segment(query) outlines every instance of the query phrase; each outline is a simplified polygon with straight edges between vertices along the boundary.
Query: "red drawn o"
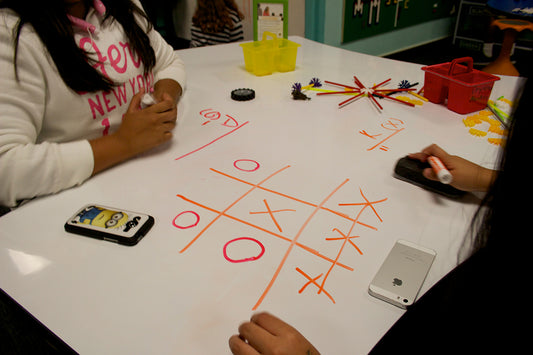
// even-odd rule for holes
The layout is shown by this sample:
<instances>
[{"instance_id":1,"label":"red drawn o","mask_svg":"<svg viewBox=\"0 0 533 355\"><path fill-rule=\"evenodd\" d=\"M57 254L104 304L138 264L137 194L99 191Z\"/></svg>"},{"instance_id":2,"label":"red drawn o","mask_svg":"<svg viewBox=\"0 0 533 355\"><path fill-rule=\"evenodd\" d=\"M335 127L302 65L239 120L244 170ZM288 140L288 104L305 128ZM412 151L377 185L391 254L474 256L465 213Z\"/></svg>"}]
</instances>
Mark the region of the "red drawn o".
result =
<instances>
[{"instance_id":1,"label":"red drawn o","mask_svg":"<svg viewBox=\"0 0 533 355\"><path fill-rule=\"evenodd\" d=\"M193 227L195 227L199 222L200 219L199 214L193 211L185 211L180 213L173 219L173 220L172 224L176 227L182 229L187 229ZM186 213L190 213L194 215L196 219L196 221L189 225L185 226L178 225L176 222L178 218L184 214Z\"/></svg>"},{"instance_id":2,"label":"red drawn o","mask_svg":"<svg viewBox=\"0 0 533 355\"><path fill-rule=\"evenodd\" d=\"M200 110L200 114L204 116L206 118L212 120L216 120L220 118L221 116L220 112L215 111L211 111L211 109L206 109L201 111Z\"/></svg>"},{"instance_id":3,"label":"red drawn o","mask_svg":"<svg viewBox=\"0 0 533 355\"><path fill-rule=\"evenodd\" d=\"M253 172L259 169L260 165L257 161L249 159L239 159L234 162L233 166L239 170L249 172ZM254 164L255 166L254 168L248 169L243 168L238 166L238 162L239 164L241 162L250 162Z\"/></svg>"},{"instance_id":4,"label":"red drawn o","mask_svg":"<svg viewBox=\"0 0 533 355\"><path fill-rule=\"evenodd\" d=\"M265 249L262 243L255 239L247 237L240 237L242 238L237 238L229 241L224 245L223 250L223 254L225 259L230 262L234 263L238 263L252 261L256 260L262 257L265 252ZM228 256L226 251L229 244L240 240L248 240L252 241L256 243L260 246L261 250L261 251L257 256L253 256L248 258L240 259L232 259Z\"/></svg>"}]
</instances>

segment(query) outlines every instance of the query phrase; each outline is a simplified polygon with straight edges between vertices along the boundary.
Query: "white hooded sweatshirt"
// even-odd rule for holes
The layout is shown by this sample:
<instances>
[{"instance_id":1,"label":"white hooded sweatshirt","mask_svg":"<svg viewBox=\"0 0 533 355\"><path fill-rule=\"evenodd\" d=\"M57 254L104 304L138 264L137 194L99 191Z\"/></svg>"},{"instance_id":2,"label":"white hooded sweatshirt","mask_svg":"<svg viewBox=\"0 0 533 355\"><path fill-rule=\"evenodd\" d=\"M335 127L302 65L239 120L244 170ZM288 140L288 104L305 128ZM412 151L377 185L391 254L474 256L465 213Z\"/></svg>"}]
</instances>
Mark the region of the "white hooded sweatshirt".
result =
<instances>
[{"instance_id":1,"label":"white hooded sweatshirt","mask_svg":"<svg viewBox=\"0 0 533 355\"><path fill-rule=\"evenodd\" d=\"M94 165L93 153L88 140L112 133L120 126L123 115L127 110L133 96L143 88L149 91L158 80L168 78L175 79L185 89L185 74L184 65L171 46L167 44L157 31L151 30L148 34L156 56L156 64L151 75L145 76L142 63L132 52L127 37L118 21L103 21L105 8L99 0L95 0L84 21L71 19L78 46L93 54L100 64L94 65L99 71L119 84L109 92L78 93L70 89L63 81L45 47L31 26L25 25L21 32L18 46L17 65L18 82L15 76L13 57L13 30L19 19L12 10L0 9L0 205L16 207L17 201L56 192L82 183L91 176ZM140 7L138 0L133 0Z\"/></svg>"}]
</instances>

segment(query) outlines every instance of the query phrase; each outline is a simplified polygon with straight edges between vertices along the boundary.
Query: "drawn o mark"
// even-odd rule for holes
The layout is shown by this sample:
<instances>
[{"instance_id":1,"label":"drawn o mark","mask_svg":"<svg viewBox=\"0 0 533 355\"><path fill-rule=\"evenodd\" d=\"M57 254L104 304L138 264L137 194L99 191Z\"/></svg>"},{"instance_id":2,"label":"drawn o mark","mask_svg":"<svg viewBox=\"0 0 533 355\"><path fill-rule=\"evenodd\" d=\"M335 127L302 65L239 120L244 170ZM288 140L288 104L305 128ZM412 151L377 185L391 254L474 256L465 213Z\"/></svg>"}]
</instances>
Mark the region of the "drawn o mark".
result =
<instances>
[{"instance_id":1,"label":"drawn o mark","mask_svg":"<svg viewBox=\"0 0 533 355\"><path fill-rule=\"evenodd\" d=\"M265 248L263 244L257 240L252 238L246 237L241 237L229 241L224 245L223 250L223 254L225 259L230 262L235 263L239 263L243 262L254 261L262 257L265 251ZM246 258L240 259L234 259L230 258L227 254L227 249L228 245L240 240L247 240L252 241L258 244L261 249L260 253L258 255Z\"/></svg>"},{"instance_id":2,"label":"drawn o mark","mask_svg":"<svg viewBox=\"0 0 533 355\"><path fill-rule=\"evenodd\" d=\"M213 109L206 109L201 111L200 110L200 115L202 115L206 118L210 120L216 120L220 118L221 116L220 112L214 111L210 111Z\"/></svg>"},{"instance_id":3,"label":"drawn o mark","mask_svg":"<svg viewBox=\"0 0 533 355\"><path fill-rule=\"evenodd\" d=\"M259 169L260 165L257 161L249 159L238 159L240 160L236 160L233 165L236 169L247 172L253 172ZM242 164L239 164L244 162L247 163L252 163L253 168L244 168L240 166L238 166Z\"/></svg>"},{"instance_id":4,"label":"drawn o mark","mask_svg":"<svg viewBox=\"0 0 533 355\"><path fill-rule=\"evenodd\" d=\"M200 219L199 214L193 211L185 211L180 213L173 219L173 220L172 224L176 227L182 229L186 229L197 226L198 224ZM178 218L187 213L193 214L194 218L195 216L195 221L194 221L189 225L181 226L183 225L178 225L177 222Z\"/></svg>"}]
</instances>

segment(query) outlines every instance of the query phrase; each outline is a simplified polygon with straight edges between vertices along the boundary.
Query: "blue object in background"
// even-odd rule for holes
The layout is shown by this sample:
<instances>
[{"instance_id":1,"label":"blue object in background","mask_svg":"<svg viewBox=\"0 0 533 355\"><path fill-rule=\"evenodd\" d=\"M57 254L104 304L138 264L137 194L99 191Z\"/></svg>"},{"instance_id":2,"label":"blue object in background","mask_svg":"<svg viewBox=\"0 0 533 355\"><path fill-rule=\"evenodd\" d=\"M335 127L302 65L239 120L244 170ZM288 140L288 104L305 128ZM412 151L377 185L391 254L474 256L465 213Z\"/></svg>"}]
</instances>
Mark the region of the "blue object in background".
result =
<instances>
[{"instance_id":1,"label":"blue object in background","mask_svg":"<svg viewBox=\"0 0 533 355\"><path fill-rule=\"evenodd\" d=\"M487 6L494 9L505 13L512 16L525 17L533 18L533 0L487 0Z\"/></svg>"}]
</instances>

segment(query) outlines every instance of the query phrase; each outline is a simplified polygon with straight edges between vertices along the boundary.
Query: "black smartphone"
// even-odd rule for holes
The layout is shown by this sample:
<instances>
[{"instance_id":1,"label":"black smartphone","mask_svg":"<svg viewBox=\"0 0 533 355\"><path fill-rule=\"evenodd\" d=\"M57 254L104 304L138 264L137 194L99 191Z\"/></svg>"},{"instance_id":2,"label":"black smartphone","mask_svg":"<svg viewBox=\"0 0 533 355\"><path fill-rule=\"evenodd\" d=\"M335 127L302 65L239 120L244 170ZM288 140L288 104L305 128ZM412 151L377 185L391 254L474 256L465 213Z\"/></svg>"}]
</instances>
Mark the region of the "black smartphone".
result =
<instances>
[{"instance_id":1,"label":"black smartphone","mask_svg":"<svg viewBox=\"0 0 533 355\"><path fill-rule=\"evenodd\" d=\"M104 240L130 246L137 244L146 234L154 224L155 220L152 216L146 214L94 204L89 204L84 206L79 210L65 223L64 227L67 232Z\"/></svg>"},{"instance_id":2,"label":"black smartphone","mask_svg":"<svg viewBox=\"0 0 533 355\"><path fill-rule=\"evenodd\" d=\"M412 159L406 156L397 161L394 171L394 177L405 181L428 190L445 196L451 198L458 198L464 196L466 192L455 188L449 185L441 183L440 181L436 181L430 180L423 176L423 170L430 167L429 163L420 161L416 159Z\"/></svg>"}]
</instances>

